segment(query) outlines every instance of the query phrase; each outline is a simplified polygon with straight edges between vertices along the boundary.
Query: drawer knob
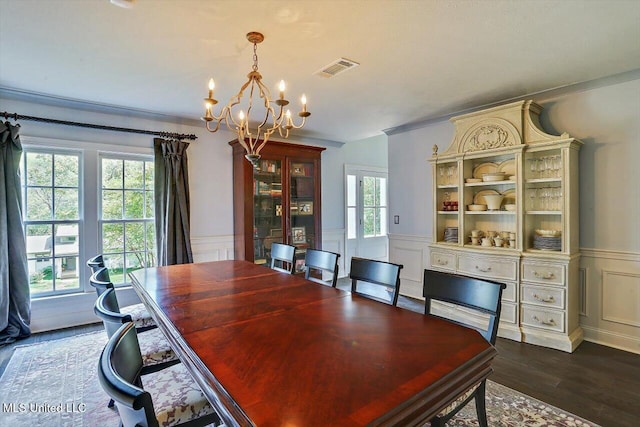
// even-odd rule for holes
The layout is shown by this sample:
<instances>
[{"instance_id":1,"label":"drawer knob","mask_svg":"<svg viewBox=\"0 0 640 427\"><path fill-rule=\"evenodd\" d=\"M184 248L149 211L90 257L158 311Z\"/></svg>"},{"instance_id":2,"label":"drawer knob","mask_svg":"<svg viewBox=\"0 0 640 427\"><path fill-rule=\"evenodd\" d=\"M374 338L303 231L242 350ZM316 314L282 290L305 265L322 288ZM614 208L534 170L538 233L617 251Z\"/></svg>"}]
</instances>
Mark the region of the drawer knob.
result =
<instances>
[{"instance_id":1,"label":"drawer knob","mask_svg":"<svg viewBox=\"0 0 640 427\"><path fill-rule=\"evenodd\" d=\"M446 260L442 261L439 257L436 261L437 264L440 265L444 266L448 265L448 261Z\"/></svg>"},{"instance_id":2,"label":"drawer knob","mask_svg":"<svg viewBox=\"0 0 640 427\"><path fill-rule=\"evenodd\" d=\"M539 301L547 303L551 303L555 302L555 298L551 295L550 295L546 297L542 297L537 294L533 293L535 294L532 294L533 298Z\"/></svg>"},{"instance_id":3,"label":"drawer knob","mask_svg":"<svg viewBox=\"0 0 640 427\"><path fill-rule=\"evenodd\" d=\"M542 320L540 319L535 315L531 318L535 321L541 324L549 326L556 326L556 322L552 318L548 320Z\"/></svg>"},{"instance_id":4,"label":"drawer knob","mask_svg":"<svg viewBox=\"0 0 640 427\"><path fill-rule=\"evenodd\" d=\"M481 267L477 265L476 264L475 269L481 272L489 272L491 271L491 267Z\"/></svg>"},{"instance_id":5,"label":"drawer knob","mask_svg":"<svg viewBox=\"0 0 640 427\"><path fill-rule=\"evenodd\" d=\"M541 273L534 271L534 276L538 278L546 280L550 280L555 278L555 276L553 272Z\"/></svg>"}]
</instances>

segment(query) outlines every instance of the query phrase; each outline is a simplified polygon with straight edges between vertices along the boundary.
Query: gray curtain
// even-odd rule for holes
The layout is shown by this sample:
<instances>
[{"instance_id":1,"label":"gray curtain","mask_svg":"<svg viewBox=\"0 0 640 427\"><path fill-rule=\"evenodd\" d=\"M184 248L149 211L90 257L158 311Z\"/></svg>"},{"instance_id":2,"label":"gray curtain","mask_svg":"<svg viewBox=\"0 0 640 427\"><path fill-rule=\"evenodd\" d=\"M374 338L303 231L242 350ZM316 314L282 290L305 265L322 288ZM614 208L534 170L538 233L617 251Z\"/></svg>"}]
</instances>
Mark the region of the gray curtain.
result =
<instances>
[{"instance_id":1,"label":"gray curtain","mask_svg":"<svg viewBox=\"0 0 640 427\"><path fill-rule=\"evenodd\" d=\"M19 168L22 152L22 148L19 138L19 126L0 122L0 346L30 335L30 318L31 314L29 280L25 238L24 239L22 216L22 198L20 185Z\"/></svg>"},{"instance_id":2,"label":"gray curtain","mask_svg":"<svg viewBox=\"0 0 640 427\"><path fill-rule=\"evenodd\" d=\"M187 150L189 143L179 141L154 138L155 194L156 239L158 252L158 265L166 265L192 263L193 259L190 240L190 212Z\"/></svg>"}]
</instances>

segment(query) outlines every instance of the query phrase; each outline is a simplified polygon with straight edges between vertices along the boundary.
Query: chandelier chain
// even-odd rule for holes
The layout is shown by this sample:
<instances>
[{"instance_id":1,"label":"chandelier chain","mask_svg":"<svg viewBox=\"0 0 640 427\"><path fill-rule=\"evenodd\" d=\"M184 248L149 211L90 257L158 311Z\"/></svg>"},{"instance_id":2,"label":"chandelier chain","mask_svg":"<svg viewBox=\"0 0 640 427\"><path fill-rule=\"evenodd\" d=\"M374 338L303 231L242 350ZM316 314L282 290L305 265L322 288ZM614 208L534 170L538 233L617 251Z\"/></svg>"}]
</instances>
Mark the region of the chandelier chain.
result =
<instances>
[{"instance_id":1,"label":"chandelier chain","mask_svg":"<svg viewBox=\"0 0 640 427\"><path fill-rule=\"evenodd\" d=\"M257 43L254 43L253 52L254 50L253 59L254 62L252 67L253 71L258 71L258 64L257 47Z\"/></svg>"}]
</instances>

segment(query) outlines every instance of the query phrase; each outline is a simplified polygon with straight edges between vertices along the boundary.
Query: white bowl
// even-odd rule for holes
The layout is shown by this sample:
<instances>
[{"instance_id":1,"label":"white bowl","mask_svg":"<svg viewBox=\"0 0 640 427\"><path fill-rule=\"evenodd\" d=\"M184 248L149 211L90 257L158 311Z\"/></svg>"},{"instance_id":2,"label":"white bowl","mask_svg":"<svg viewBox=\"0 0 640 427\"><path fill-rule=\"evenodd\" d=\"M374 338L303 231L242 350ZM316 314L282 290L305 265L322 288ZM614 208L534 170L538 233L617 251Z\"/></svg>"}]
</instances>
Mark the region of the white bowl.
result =
<instances>
[{"instance_id":1,"label":"white bowl","mask_svg":"<svg viewBox=\"0 0 640 427\"><path fill-rule=\"evenodd\" d=\"M483 196L487 204L488 209L491 210L499 210L504 196L500 194L487 194Z\"/></svg>"},{"instance_id":2,"label":"white bowl","mask_svg":"<svg viewBox=\"0 0 640 427\"><path fill-rule=\"evenodd\" d=\"M516 209L516 205L514 204L505 204L504 207L506 211L515 211Z\"/></svg>"},{"instance_id":3,"label":"white bowl","mask_svg":"<svg viewBox=\"0 0 640 427\"><path fill-rule=\"evenodd\" d=\"M506 174L504 173L487 173L483 174L482 179L484 182L488 182L501 181L505 180Z\"/></svg>"},{"instance_id":4,"label":"white bowl","mask_svg":"<svg viewBox=\"0 0 640 427\"><path fill-rule=\"evenodd\" d=\"M483 179L481 178L467 178L465 181L468 183L476 183L483 182Z\"/></svg>"},{"instance_id":5,"label":"white bowl","mask_svg":"<svg viewBox=\"0 0 640 427\"><path fill-rule=\"evenodd\" d=\"M486 211L487 209L487 205L483 204L471 204L467 206L469 211Z\"/></svg>"}]
</instances>

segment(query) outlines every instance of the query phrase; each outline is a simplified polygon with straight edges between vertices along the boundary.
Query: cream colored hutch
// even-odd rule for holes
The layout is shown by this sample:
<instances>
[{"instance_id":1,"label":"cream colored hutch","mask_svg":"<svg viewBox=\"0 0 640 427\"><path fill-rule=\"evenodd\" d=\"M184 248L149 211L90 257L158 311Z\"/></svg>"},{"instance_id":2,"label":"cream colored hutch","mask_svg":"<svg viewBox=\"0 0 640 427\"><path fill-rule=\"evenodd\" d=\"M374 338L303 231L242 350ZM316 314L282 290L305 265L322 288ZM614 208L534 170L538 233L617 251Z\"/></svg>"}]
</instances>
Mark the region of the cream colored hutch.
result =
<instances>
[{"instance_id":1,"label":"cream colored hutch","mask_svg":"<svg viewBox=\"0 0 640 427\"><path fill-rule=\"evenodd\" d=\"M448 149L441 153L435 145L432 159L434 220L433 225L434 242L430 245L430 268L499 281L507 285L503 297L499 336L571 352L582 342L583 332L579 325L579 274L578 153L582 143L566 134L556 136L545 133L539 123L540 106L531 101L519 101L502 106L451 118L455 126L455 135ZM462 312L443 305L439 309L480 322L482 317L470 312Z\"/></svg>"}]
</instances>

